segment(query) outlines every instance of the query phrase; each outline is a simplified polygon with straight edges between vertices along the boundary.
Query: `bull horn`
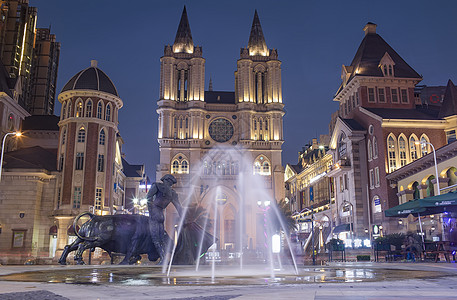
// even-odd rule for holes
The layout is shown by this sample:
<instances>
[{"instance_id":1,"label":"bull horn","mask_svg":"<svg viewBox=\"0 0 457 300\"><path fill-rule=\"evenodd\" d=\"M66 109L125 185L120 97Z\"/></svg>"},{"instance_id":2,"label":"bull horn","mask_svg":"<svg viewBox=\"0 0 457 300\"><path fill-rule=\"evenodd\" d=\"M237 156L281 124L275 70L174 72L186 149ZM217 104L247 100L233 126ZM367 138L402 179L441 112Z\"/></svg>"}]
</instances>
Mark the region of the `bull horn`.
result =
<instances>
[{"instance_id":1,"label":"bull horn","mask_svg":"<svg viewBox=\"0 0 457 300\"><path fill-rule=\"evenodd\" d=\"M82 212L84 213L80 213L74 220L73 225L76 236L81 239L87 241L93 242L97 240L97 238L94 238L84 237L79 234L79 230L77 230L77 223L82 216L88 215L90 216L90 220L88 221L92 220L92 219L95 215L89 212Z\"/></svg>"}]
</instances>

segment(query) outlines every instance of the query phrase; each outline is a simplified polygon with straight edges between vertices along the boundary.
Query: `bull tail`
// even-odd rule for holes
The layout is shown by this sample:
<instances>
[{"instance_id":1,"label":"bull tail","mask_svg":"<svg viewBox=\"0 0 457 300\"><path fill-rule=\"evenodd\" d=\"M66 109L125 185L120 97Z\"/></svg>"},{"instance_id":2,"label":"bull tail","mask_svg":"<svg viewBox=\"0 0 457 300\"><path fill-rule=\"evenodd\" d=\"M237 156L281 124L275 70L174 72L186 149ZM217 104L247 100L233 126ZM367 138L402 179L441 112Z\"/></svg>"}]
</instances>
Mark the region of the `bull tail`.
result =
<instances>
[{"instance_id":1,"label":"bull tail","mask_svg":"<svg viewBox=\"0 0 457 300\"><path fill-rule=\"evenodd\" d=\"M79 230L77 230L77 224L80 218L86 215L89 215L90 219L89 221L93 219L95 215L89 212L84 212L80 214L74 219L73 225L76 236L81 239L87 241L93 242L97 240L97 238L85 237L84 237L79 234Z\"/></svg>"}]
</instances>

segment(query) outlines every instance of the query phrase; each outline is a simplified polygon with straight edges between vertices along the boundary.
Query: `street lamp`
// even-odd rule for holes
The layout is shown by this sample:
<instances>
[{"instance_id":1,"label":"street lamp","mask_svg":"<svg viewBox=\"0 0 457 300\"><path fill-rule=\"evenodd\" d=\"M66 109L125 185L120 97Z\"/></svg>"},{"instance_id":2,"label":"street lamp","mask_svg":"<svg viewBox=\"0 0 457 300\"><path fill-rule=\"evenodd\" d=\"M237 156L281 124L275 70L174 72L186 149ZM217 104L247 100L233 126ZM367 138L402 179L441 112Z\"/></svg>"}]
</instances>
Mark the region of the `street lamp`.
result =
<instances>
[{"instance_id":1,"label":"street lamp","mask_svg":"<svg viewBox=\"0 0 457 300\"><path fill-rule=\"evenodd\" d=\"M3 158L5 145L6 139L9 135L13 135L17 137L19 137L23 134L20 132L8 132L10 133L6 133L3 138L2 145L0 160L0 182L1 180L2 170Z\"/></svg>"},{"instance_id":2,"label":"street lamp","mask_svg":"<svg viewBox=\"0 0 457 300\"><path fill-rule=\"evenodd\" d=\"M263 201L259 200L257 202L258 207L262 210L264 217L264 228L265 244L264 244L266 249L268 249L268 239L267 220L267 213L270 208L270 206L271 202L268 200Z\"/></svg>"},{"instance_id":3,"label":"street lamp","mask_svg":"<svg viewBox=\"0 0 457 300\"><path fill-rule=\"evenodd\" d=\"M343 202L343 206L345 206L349 205L350 207L351 219L351 223L349 224L350 228L351 236L351 248L354 240L353 225L354 227L354 219L353 204L350 202L346 200Z\"/></svg>"},{"instance_id":4,"label":"street lamp","mask_svg":"<svg viewBox=\"0 0 457 300\"><path fill-rule=\"evenodd\" d=\"M434 159L435 172L437 185L437 194L440 195L440 191L439 176L437 164L436 153L435 149L432 143L428 142L424 140L420 140L422 141L415 141L415 144L418 145L426 145L426 144L431 146L433 151Z\"/></svg>"}]
</instances>

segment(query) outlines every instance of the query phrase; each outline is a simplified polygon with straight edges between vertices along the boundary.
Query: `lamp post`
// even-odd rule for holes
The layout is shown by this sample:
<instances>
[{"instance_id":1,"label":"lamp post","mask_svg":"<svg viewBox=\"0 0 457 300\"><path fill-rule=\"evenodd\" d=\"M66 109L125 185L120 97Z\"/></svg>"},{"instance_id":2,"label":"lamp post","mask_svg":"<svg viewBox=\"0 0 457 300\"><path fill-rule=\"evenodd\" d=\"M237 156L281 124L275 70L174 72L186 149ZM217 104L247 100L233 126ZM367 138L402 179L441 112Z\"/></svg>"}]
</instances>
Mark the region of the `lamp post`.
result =
<instances>
[{"instance_id":1,"label":"lamp post","mask_svg":"<svg viewBox=\"0 0 457 300\"><path fill-rule=\"evenodd\" d=\"M6 139L9 135L13 135L17 137L20 137L22 135L21 132L8 132L10 133L6 133L3 138L2 145L0 160L0 180L1 182L2 168L4 152L5 145Z\"/></svg>"},{"instance_id":2,"label":"lamp post","mask_svg":"<svg viewBox=\"0 0 457 300\"><path fill-rule=\"evenodd\" d=\"M436 178L437 186L437 194L440 195L439 175L437 164L436 153L435 149L432 143L428 142L424 140L420 140L422 141L416 141L415 144L418 145L429 145L432 147L434 159L435 174Z\"/></svg>"},{"instance_id":3,"label":"lamp post","mask_svg":"<svg viewBox=\"0 0 457 300\"><path fill-rule=\"evenodd\" d=\"M269 200L265 200L265 201L258 200L257 203L258 207L262 210L264 218L264 228L265 244L264 244L266 249L268 250L268 237L267 218L267 213L270 208L270 204L271 204Z\"/></svg>"}]
</instances>

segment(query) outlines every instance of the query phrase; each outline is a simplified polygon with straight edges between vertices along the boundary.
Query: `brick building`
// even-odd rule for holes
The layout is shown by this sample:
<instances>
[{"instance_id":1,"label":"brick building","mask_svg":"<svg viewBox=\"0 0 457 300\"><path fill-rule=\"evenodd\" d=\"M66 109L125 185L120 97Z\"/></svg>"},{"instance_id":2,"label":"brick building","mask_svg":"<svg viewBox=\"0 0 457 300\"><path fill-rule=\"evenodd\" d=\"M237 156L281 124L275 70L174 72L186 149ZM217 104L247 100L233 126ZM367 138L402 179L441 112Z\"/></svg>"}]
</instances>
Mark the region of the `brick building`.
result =
<instances>
[{"instance_id":1,"label":"brick building","mask_svg":"<svg viewBox=\"0 0 457 300\"><path fill-rule=\"evenodd\" d=\"M399 204L396 193L389 185L386 179L386 175L430 153L431 149L428 144L416 145L420 142L432 143L437 149L448 142L447 133L453 130L453 123L442 116L447 108L439 102L436 106L424 105L417 98L414 91L415 87L423 78L403 60L395 50L376 33L376 24L368 23L364 28L365 36L360 45L351 64L342 68L342 83L333 100L341 103L335 123L330 145L333 155L333 170L327 175L335 178L336 203L338 210L336 225L353 224L352 232L355 237L366 237L371 233L373 225L377 225L386 233L395 232L397 228L391 219L384 217L383 210Z\"/></svg>"}]
</instances>

